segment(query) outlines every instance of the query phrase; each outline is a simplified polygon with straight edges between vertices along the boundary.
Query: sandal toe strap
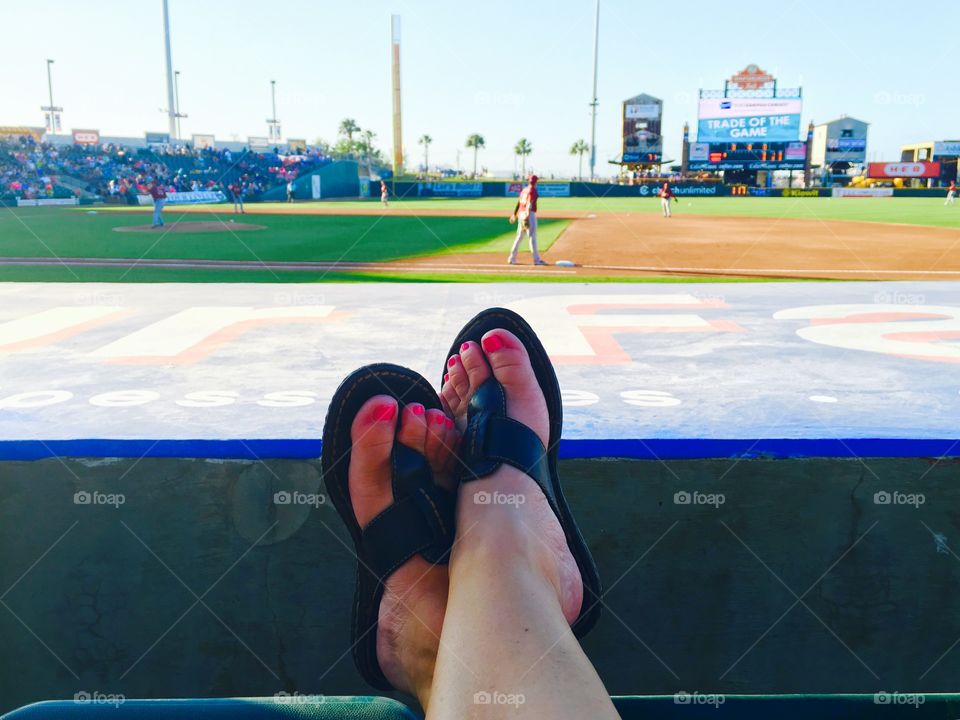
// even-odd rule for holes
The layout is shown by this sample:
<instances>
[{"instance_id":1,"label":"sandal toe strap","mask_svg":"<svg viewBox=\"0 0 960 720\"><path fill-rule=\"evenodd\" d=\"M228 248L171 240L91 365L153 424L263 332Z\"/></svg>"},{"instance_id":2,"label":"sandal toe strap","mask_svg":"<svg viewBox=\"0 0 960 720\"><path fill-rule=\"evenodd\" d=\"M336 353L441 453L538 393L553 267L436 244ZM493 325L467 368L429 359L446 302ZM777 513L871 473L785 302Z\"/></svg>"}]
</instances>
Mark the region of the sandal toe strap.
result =
<instances>
[{"instance_id":1,"label":"sandal toe strap","mask_svg":"<svg viewBox=\"0 0 960 720\"><path fill-rule=\"evenodd\" d=\"M394 450L418 457L423 466L418 474L408 469L414 458L404 457L401 464L406 466L402 476L405 494L375 517L362 531L363 563L382 582L414 555L420 554L431 563L445 563L454 538L454 515L455 495L433 484L429 468L422 455L399 445ZM397 482L393 488L397 498Z\"/></svg>"}]
</instances>

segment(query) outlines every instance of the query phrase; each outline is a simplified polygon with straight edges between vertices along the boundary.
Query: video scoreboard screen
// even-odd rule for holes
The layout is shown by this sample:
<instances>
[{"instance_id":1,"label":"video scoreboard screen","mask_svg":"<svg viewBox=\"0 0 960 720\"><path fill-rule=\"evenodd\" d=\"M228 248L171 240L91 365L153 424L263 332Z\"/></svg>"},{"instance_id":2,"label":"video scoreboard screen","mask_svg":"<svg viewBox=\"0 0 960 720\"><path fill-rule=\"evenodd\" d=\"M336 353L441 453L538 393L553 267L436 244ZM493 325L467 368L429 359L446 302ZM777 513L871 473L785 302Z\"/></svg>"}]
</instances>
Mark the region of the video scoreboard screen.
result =
<instances>
[{"instance_id":1,"label":"video scoreboard screen","mask_svg":"<svg viewBox=\"0 0 960 720\"><path fill-rule=\"evenodd\" d=\"M720 98L701 98L699 103L697 141L711 143L752 142L787 142L797 140L800 136L800 124L802 100L798 98L742 98L724 97Z\"/></svg>"},{"instance_id":2,"label":"video scoreboard screen","mask_svg":"<svg viewBox=\"0 0 960 720\"><path fill-rule=\"evenodd\" d=\"M622 132L622 163L632 163L655 164L662 160L662 138L661 134L662 112L662 102L650 96L640 95L623 103Z\"/></svg>"},{"instance_id":3,"label":"video scoreboard screen","mask_svg":"<svg viewBox=\"0 0 960 720\"><path fill-rule=\"evenodd\" d=\"M698 142L691 143L689 149L688 166L690 170L779 170L804 169L806 156L806 142L722 143L710 143Z\"/></svg>"}]
</instances>

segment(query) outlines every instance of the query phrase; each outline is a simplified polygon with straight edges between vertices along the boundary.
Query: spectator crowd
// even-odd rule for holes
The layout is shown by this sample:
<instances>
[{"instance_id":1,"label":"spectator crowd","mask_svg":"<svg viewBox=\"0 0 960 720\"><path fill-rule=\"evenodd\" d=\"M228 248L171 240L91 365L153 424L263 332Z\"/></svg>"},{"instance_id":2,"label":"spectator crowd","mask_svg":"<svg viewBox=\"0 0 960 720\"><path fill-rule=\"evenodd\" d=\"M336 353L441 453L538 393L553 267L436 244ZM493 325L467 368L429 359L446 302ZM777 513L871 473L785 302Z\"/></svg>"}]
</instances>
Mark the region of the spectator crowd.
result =
<instances>
[{"instance_id":1,"label":"spectator crowd","mask_svg":"<svg viewBox=\"0 0 960 720\"><path fill-rule=\"evenodd\" d=\"M291 182L301 175L331 162L332 158L317 150L285 155L276 148L271 152L235 151L211 148L195 149L188 145L133 148L111 144L87 145L57 145L37 141L28 136L0 139L0 199L24 198L28 199L97 196L107 202L136 202L136 196L147 194L148 185L155 179L169 192L206 191L222 191L226 195L230 187L241 187L245 197L254 200L265 191Z\"/></svg>"}]
</instances>

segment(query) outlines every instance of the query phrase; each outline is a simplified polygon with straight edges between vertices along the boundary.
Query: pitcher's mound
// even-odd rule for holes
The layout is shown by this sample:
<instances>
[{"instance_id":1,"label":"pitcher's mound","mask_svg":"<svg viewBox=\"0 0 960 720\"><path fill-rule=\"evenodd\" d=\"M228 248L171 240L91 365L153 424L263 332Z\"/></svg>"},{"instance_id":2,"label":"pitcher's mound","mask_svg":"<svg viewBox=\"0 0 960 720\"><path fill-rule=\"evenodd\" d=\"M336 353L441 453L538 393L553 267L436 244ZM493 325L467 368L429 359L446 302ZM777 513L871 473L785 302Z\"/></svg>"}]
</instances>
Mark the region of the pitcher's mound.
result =
<instances>
[{"instance_id":1,"label":"pitcher's mound","mask_svg":"<svg viewBox=\"0 0 960 720\"><path fill-rule=\"evenodd\" d=\"M170 222L160 227L155 228L150 225L124 226L114 227L113 230L117 232L178 233L201 233L224 232L235 232L261 230L266 229L266 226L254 224L230 222L207 221L199 222Z\"/></svg>"}]
</instances>

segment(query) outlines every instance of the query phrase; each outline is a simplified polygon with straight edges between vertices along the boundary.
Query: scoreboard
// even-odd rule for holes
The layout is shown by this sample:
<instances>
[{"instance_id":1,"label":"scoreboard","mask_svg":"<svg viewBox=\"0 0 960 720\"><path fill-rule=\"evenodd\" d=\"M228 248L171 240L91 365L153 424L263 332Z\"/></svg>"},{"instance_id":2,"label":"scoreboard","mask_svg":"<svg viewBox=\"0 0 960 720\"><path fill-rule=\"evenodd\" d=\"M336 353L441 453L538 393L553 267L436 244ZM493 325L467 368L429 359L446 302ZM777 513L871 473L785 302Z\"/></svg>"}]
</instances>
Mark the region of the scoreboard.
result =
<instances>
[{"instance_id":1,"label":"scoreboard","mask_svg":"<svg viewBox=\"0 0 960 720\"><path fill-rule=\"evenodd\" d=\"M661 133L662 117L662 100L646 94L641 94L622 102L622 163L656 164L662 161L662 137Z\"/></svg>"},{"instance_id":2,"label":"scoreboard","mask_svg":"<svg viewBox=\"0 0 960 720\"><path fill-rule=\"evenodd\" d=\"M693 170L708 170L712 171L731 170L781 170L804 169L806 159L806 142L756 142L734 143L710 143L696 142L689 145L688 169Z\"/></svg>"}]
</instances>

